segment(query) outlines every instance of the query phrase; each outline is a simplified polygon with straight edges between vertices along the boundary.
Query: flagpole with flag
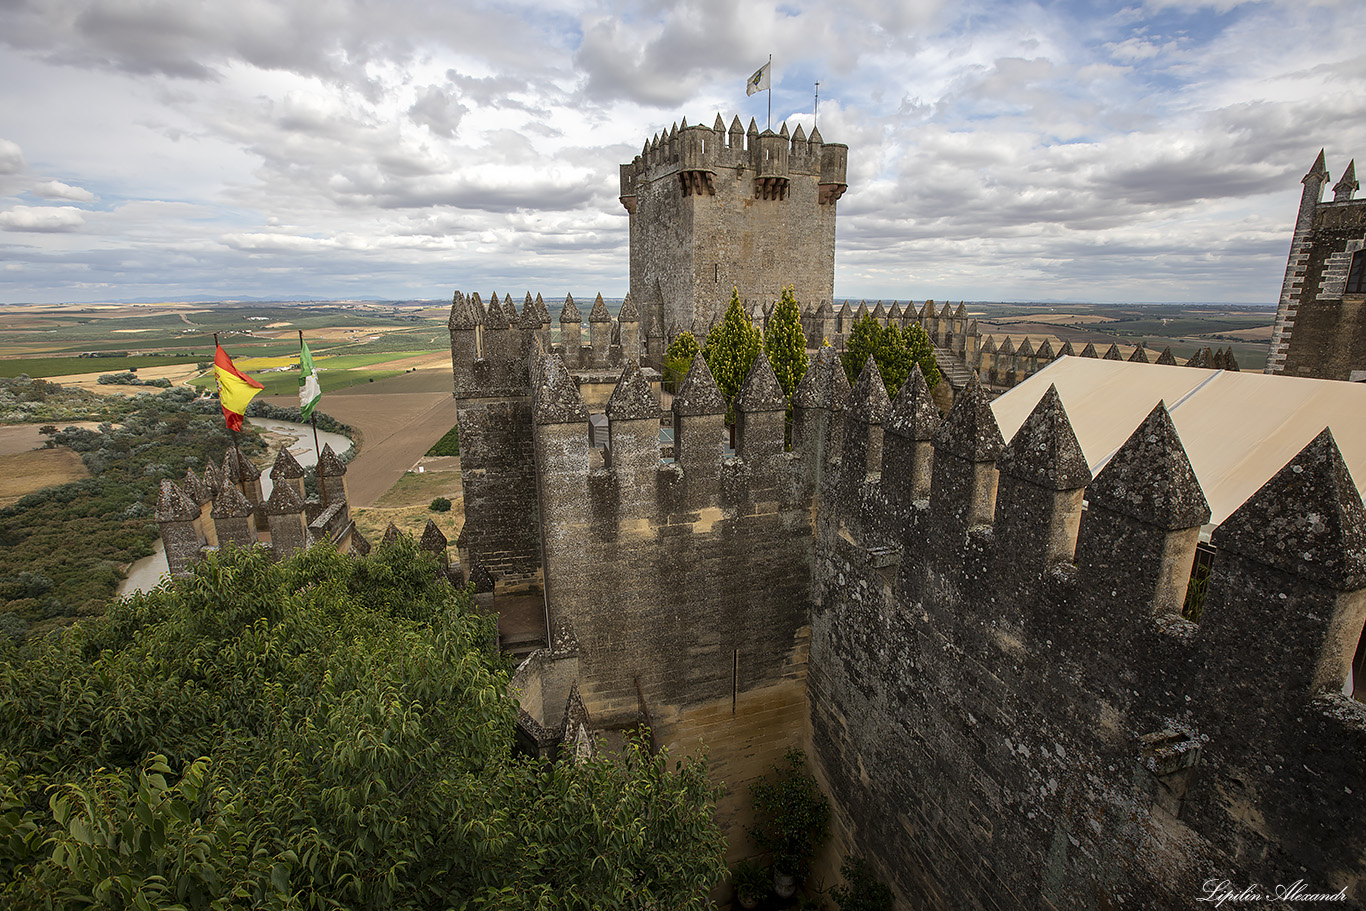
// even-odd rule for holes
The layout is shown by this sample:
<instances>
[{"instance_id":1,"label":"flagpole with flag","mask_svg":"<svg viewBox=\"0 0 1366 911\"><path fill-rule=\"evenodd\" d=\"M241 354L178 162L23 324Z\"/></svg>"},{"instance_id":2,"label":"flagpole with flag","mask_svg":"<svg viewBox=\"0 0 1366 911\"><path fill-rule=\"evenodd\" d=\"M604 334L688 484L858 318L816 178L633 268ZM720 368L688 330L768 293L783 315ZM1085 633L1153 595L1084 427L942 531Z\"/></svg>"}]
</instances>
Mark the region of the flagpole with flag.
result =
<instances>
[{"instance_id":1,"label":"flagpole with flag","mask_svg":"<svg viewBox=\"0 0 1366 911\"><path fill-rule=\"evenodd\" d=\"M237 433L241 431L243 419L251 400L264 389L262 384L239 371L219 343L216 332L214 336L215 345L214 370L219 392L220 405L224 415L226 425L232 433L233 445L240 463L243 458L238 447Z\"/></svg>"},{"instance_id":2,"label":"flagpole with flag","mask_svg":"<svg viewBox=\"0 0 1366 911\"><path fill-rule=\"evenodd\" d=\"M299 330L299 339L301 347L299 389L301 416L310 421L313 431L317 456L315 471L318 481L318 487L324 507L327 505L325 487L320 476L317 472L321 462L321 451L316 424L315 409L321 398L321 390L309 348L304 340L302 330Z\"/></svg>"},{"instance_id":3,"label":"flagpole with flag","mask_svg":"<svg viewBox=\"0 0 1366 911\"><path fill-rule=\"evenodd\" d=\"M768 119L767 128L771 131L771 77L772 55L769 55L769 61L754 72L747 82L747 97L761 91L768 91Z\"/></svg>"}]
</instances>

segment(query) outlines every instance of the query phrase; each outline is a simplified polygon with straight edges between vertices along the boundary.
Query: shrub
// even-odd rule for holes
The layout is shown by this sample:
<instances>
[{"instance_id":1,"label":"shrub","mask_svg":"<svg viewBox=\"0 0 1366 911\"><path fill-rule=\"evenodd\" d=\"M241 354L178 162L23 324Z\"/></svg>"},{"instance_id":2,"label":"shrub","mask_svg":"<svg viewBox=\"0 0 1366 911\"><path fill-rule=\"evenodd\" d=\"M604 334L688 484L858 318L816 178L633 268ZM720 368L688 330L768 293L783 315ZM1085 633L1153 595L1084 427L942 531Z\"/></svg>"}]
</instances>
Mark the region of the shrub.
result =
<instances>
[{"instance_id":1,"label":"shrub","mask_svg":"<svg viewBox=\"0 0 1366 911\"><path fill-rule=\"evenodd\" d=\"M812 858L828 837L831 811L830 805L815 779L806 770L804 752L794 748L785 754L785 766L775 765L767 778L750 785L757 822L750 834L757 847L770 853L778 872L799 876L804 875Z\"/></svg>"},{"instance_id":2,"label":"shrub","mask_svg":"<svg viewBox=\"0 0 1366 911\"><path fill-rule=\"evenodd\" d=\"M893 904L893 894L890 888L875 877L867 862L862 857L847 857L841 866L841 873L845 881L843 885L835 886L831 891L832 897L841 911L891 911Z\"/></svg>"},{"instance_id":3,"label":"shrub","mask_svg":"<svg viewBox=\"0 0 1366 911\"><path fill-rule=\"evenodd\" d=\"M429 511L440 512L448 512L452 507L452 501L445 497L436 497L431 502L429 506Z\"/></svg>"},{"instance_id":4,"label":"shrub","mask_svg":"<svg viewBox=\"0 0 1366 911\"><path fill-rule=\"evenodd\" d=\"M753 324L739 300L738 289L733 289L732 298L723 319L708 334L701 352L714 379L728 406L727 423L733 423L733 400L738 393L763 344L761 333Z\"/></svg>"},{"instance_id":5,"label":"shrub","mask_svg":"<svg viewBox=\"0 0 1366 911\"><path fill-rule=\"evenodd\" d=\"M772 880L769 872L754 859L746 859L737 864L731 874L732 886L737 900L746 903L756 902L770 890Z\"/></svg>"},{"instance_id":6,"label":"shrub","mask_svg":"<svg viewBox=\"0 0 1366 911\"><path fill-rule=\"evenodd\" d=\"M790 399L808 367L805 336L801 326L801 312L795 298L792 286L786 285L767 322L764 343L765 351L785 396Z\"/></svg>"}]
</instances>

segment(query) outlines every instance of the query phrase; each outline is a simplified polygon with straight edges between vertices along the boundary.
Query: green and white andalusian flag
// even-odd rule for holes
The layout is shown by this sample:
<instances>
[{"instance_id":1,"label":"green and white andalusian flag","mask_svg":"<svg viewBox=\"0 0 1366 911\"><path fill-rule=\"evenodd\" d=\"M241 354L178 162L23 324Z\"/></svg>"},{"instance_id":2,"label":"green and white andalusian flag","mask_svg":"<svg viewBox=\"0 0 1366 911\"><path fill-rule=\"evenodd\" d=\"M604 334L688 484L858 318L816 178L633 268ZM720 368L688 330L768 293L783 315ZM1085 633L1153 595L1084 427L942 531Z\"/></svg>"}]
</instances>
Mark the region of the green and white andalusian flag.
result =
<instances>
[{"instance_id":1,"label":"green and white andalusian flag","mask_svg":"<svg viewBox=\"0 0 1366 911\"><path fill-rule=\"evenodd\" d=\"M300 374L299 382L300 392L300 406L303 420L308 420L311 416L321 397L321 392L310 351L301 337Z\"/></svg>"}]
</instances>

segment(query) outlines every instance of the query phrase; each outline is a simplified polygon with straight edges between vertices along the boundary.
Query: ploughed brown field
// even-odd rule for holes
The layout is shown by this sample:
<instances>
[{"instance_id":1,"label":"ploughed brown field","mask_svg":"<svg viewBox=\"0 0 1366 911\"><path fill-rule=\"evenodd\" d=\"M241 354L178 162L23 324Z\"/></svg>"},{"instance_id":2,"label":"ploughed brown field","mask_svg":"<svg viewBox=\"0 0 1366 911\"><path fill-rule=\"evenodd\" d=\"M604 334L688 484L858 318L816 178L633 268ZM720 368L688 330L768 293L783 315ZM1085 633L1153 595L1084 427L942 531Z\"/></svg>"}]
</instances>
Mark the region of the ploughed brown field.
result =
<instances>
[{"instance_id":1,"label":"ploughed brown field","mask_svg":"<svg viewBox=\"0 0 1366 911\"><path fill-rule=\"evenodd\" d=\"M11 505L23 496L48 487L82 479L89 476L79 454L69 449L61 447L54 449L38 449L25 452L0 454L0 508Z\"/></svg>"}]
</instances>

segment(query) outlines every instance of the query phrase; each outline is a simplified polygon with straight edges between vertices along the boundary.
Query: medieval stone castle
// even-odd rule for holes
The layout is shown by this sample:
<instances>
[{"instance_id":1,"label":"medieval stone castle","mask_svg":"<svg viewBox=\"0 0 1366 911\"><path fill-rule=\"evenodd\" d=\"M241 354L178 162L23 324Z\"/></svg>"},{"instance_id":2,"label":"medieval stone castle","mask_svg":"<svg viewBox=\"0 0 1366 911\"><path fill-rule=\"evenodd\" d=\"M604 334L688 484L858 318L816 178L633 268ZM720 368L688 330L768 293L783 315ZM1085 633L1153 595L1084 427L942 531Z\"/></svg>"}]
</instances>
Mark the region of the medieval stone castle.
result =
<instances>
[{"instance_id":1,"label":"medieval stone castle","mask_svg":"<svg viewBox=\"0 0 1366 911\"><path fill-rule=\"evenodd\" d=\"M1050 391L1009 442L1001 436L982 379L1008 386L1064 353L980 343L963 307L898 307L871 315L922 324L960 370L944 368L956 392L945 415L917 369L892 401L872 366L851 386L832 348L821 349L789 402L761 352L734 402L734 447L725 428L727 404L700 357L664 409L654 369L673 332L709 326L735 286L754 302L795 283L811 340L839 338L854 314L832 310L833 226L848 150L812 135L730 130L684 125L652 140L622 172L622 200L631 214L631 293L615 321L599 296L587 317L567 298L555 332L545 302L454 293L449 325L467 518L459 543L464 564L501 591L535 591L543 598L546 641L516 672L522 746L541 755L598 750L620 730L646 723L655 742L688 752L705 743L714 774L728 786L717 812L737 858L746 854L747 786L792 745L804 748L835 809L836 835L817 873L832 883L840 854L862 854L895 890L899 907L946 909L1190 909L1222 888L1260 897L1241 906L1296 907L1275 898L1278 884L1366 905L1366 706L1345 689L1366 618L1366 513L1330 432L1319 436L1212 533L1217 552L1199 624L1182 617L1198 537L1211 512L1164 405L1160 401L1094 478L1059 397ZM204 533L204 495L167 486L165 515ZM300 491L279 482L263 513L290 516ZM303 508L280 540L313 533ZM224 518L244 490L221 480ZM607 424L606 445L595 445L594 418Z\"/></svg>"},{"instance_id":2,"label":"medieval stone castle","mask_svg":"<svg viewBox=\"0 0 1366 911\"><path fill-rule=\"evenodd\" d=\"M1324 189L1330 179L1322 150L1302 181L1304 188L1296 221L1273 332L1272 346L1264 372L1339 380L1366 381L1366 200L1353 198L1359 187L1353 159L1333 187L1333 201L1322 200Z\"/></svg>"}]
</instances>

